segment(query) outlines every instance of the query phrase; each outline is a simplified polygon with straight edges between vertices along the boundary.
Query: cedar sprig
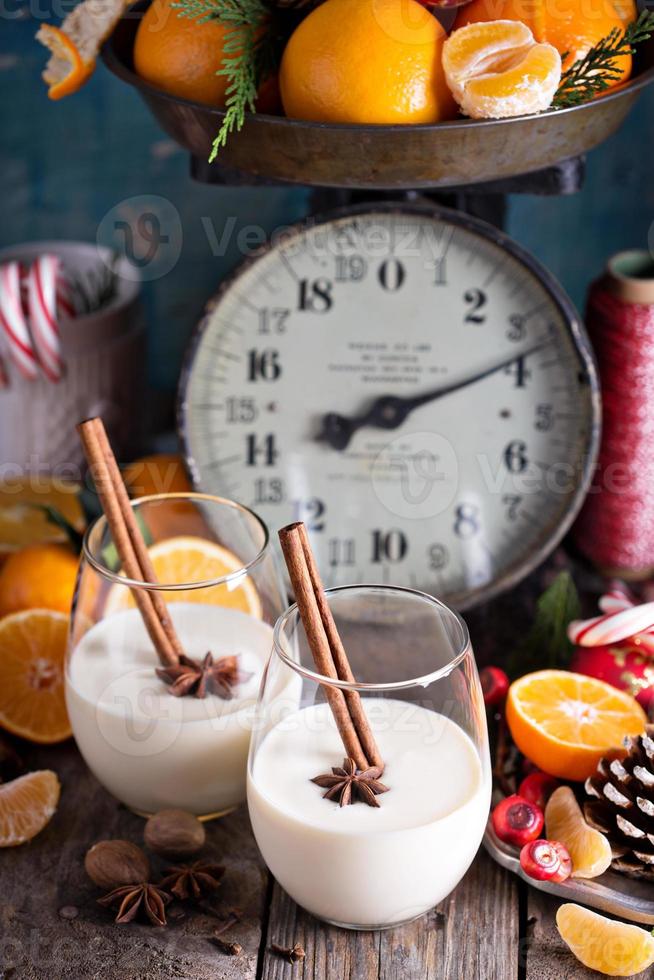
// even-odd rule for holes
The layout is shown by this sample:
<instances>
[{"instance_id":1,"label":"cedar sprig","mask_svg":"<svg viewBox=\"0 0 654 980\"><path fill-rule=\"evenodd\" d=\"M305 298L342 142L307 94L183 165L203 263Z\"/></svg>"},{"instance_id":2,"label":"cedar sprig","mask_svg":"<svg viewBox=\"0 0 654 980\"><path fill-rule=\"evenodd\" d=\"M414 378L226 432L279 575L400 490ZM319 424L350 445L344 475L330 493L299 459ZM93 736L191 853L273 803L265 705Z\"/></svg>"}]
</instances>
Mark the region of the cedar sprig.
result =
<instances>
[{"instance_id":1,"label":"cedar sprig","mask_svg":"<svg viewBox=\"0 0 654 980\"><path fill-rule=\"evenodd\" d=\"M209 162L213 162L221 147L225 146L229 134L242 128L246 111L255 112L255 102L259 86L275 69L279 60L278 39L271 27L270 9L260 0L176 0L172 5L180 16L196 20L200 24L215 19L229 28L224 40L222 65L217 74L225 76L227 80L224 120L212 145Z\"/></svg>"},{"instance_id":2,"label":"cedar sprig","mask_svg":"<svg viewBox=\"0 0 654 980\"><path fill-rule=\"evenodd\" d=\"M621 77L621 71L615 62L619 57L634 54L636 46L651 37L654 32L654 12L643 11L637 20L628 25L624 31L616 27L562 74L560 83L552 103L552 108L557 109L572 107L583 103L606 90Z\"/></svg>"}]
</instances>

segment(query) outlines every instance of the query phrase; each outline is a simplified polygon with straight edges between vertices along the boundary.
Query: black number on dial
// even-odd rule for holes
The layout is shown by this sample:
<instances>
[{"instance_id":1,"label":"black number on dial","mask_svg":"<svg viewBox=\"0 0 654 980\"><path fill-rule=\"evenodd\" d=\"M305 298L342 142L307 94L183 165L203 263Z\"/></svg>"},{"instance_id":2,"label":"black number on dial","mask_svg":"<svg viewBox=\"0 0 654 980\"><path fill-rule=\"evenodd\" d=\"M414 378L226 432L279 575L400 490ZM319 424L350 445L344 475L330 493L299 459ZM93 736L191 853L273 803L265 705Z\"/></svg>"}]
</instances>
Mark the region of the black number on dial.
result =
<instances>
[{"instance_id":1,"label":"black number on dial","mask_svg":"<svg viewBox=\"0 0 654 980\"><path fill-rule=\"evenodd\" d=\"M519 513L518 513L522 498L520 495L505 494L502 498L502 502L507 509L507 519L510 521L514 521L518 519Z\"/></svg>"},{"instance_id":2,"label":"black number on dial","mask_svg":"<svg viewBox=\"0 0 654 980\"><path fill-rule=\"evenodd\" d=\"M329 563L331 567L347 565L353 565L355 561L355 540L352 538L343 539L337 538L331 538L328 543L328 549Z\"/></svg>"},{"instance_id":3,"label":"black number on dial","mask_svg":"<svg viewBox=\"0 0 654 980\"><path fill-rule=\"evenodd\" d=\"M332 283L323 277L312 281L304 279L299 282L299 292L298 307L300 311L319 313L327 313L333 304L332 291Z\"/></svg>"},{"instance_id":4,"label":"black number on dial","mask_svg":"<svg viewBox=\"0 0 654 980\"><path fill-rule=\"evenodd\" d=\"M506 332L506 335L509 340L516 342L523 340L526 333L526 322L524 316L520 314L514 314L509 317L509 327Z\"/></svg>"},{"instance_id":5,"label":"black number on dial","mask_svg":"<svg viewBox=\"0 0 654 980\"><path fill-rule=\"evenodd\" d=\"M367 263L363 257L356 255L350 256L336 255L336 273L335 277L337 282L360 282L365 278L367 271Z\"/></svg>"},{"instance_id":6,"label":"black number on dial","mask_svg":"<svg viewBox=\"0 0 654 980\"><path fill-rule=\"evenodd\" d=\"M505 373L509 376L514 377L515 381L514 387L518 388L522 388L526 387L526 382L531 376L531 372L526 366L524 356L520 356L505 368Z\"/></svg>"},{"instance_id":7,"label":"black number on dial","mask_svg":"<svg viewBox=\"0 0 654 980\"><path fill-rule=\"evenodd\" d=\"M304 501L300 500L294 501L294 519L297 521L304 521L309 532L319 532L323 531L325 527L325 523L322 519L325 513L326 508L325 503L320 499L316 497Z\"/></svg>"},{"instance_id":8,"label":"black number on dial","mask_svg":"<svg viewBox=\"0 0 654 980\"><path fill-rule=\"evenodd\" d=\"M258 330L259 334L282 334L286 332L287 324L291 311L287 308L262 308L259 312L259 325Z\"/></svg>"},{"instance_id":9,"label":"black number on dial","mask_svg":"<svg viewBox=\"0 0 654 980\"><path fill-rule=\"evenodd\" d=\"M511 473L515 474L524 472L528 466L527 449L526 442L519 440L513 440L506 446L503 457L507 470Z\"/></svg>"},{"instance_id":10,"label":"black number on dial","mask_svg":"<svg viewBox=\"0 0 654 980\"><path fill-rule=\"evenodd\" d=\"M267 479L265 478L260 478L254 481L255 490L254 505L281 503L284 499L284 491L283 480L276 478Z\"/></svg>"},{"instance_id":11,"label":"black number on dial","mask_svg":"<svg viewBox=\"0 0 654 980\"><path fill-rule=\"evenodd\" d=\"M549 404L538 404L536 407L536 416L534 425L537 430L542 431L547 431L551 430L554 424L553 411L553 405Z\"/></svg>"},{"instance_id":12,"label":"black number on dial","mask_svg":"<svg viewBox=\"0 0 654 980\"><path fill-rule=\"evenodd\" d=\"M486 321L486 315L480 312L485 306L487 302L487 295L480 289L470 289L464 295L464 300L470 307L464 318L464 323L481 324Z\"/></svg>"},{"instance_id":13,"label":"black number on dial","mask_svg":"<svg viewBox=\"0 0 654 980\"><path fill-rule=\"evenodd\" d=\"M448 564L449 558L449 553L447 549L444 545L438 543L430 546L428 550L428 559L430 569L437 571L443 569Z\"/></svg>"},{"instance_id":14,"label":"black number on dial","mask_svg":"<svg viewBox=\"0 0 654 980\"><path fill-rule=\"evenodd\" d=\"M260 439L254 434L248 434L246 438L246 465L251 466L263 465L270 466L274 466L279 454L276 446L276 442L274 434L269 434Z\"/></svg>"},{"instance_id":15,"label":"black number on dial","mask_svg":"<svg viewBox=\"0 0 654 980\"><path fill-rule=\"evenodd\" d=\"M228 397L226 401L226 421L229 423L250 423L256 420L258 412L253 398L248 398Z\"/></svg>"},{"instance_id":16,"label":"black number on dial","mask_svg":"<svg viewBox=\"0 0 654 980\"><path fill-rule=\"evenodd\" d=\"M372 556L371 561L374 563L379 563L383 561L396 562L400 561L406 556L408 549L408 543L405 535L400 529L393 529L386 532L379 530L372 530Z\"/></svg>"},{"instance_id":17,"label":"black number on dial","mask_svg":"<svg viewBox=\"0 0 654 980\"><path fill-rule=\"evenodd\" d=\"M405 270L403 265L395 258L385 260L381 265L378 274L379 280L383 288L387 291L394 292L400 289L405 279Z\"/></svg>"},{"instance_id":18,"label":"black number on dial","mask_svg":"<svg viewBox=\"0 0 654 980\"><path fill-rule=\"evenodd\" d=\"M248 351L248 372L247 376L249 381L253 382L258 380L273 381L278 379L282 373L279 361L279 352L271 348L260 350L254 348Z\"/></svg>"},{"instance_id":19,"label":"black number on dial","mask_svg":"<svg viewBox=\"0 0 654 980\"><path fill-rule=\"evenodd\" d=\"M455 514L454 531L457 536L464 539L472 537L480 531L479 514L479 506L468 503L462 503L456 507Z\"/></svg>"}]
</instances>

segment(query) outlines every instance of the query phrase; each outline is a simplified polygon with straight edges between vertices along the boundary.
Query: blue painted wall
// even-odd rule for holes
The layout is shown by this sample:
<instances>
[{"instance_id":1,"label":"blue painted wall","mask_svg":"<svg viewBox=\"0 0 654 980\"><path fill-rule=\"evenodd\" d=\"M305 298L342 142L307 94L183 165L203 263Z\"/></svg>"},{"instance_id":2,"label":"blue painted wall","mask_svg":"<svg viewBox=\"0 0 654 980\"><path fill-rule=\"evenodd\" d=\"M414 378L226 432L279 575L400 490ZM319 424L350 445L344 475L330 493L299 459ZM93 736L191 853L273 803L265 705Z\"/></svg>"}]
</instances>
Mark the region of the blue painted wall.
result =
<instances>
[{"instance_id":1,"label":"blue painted wall","mask_svg":"<svg viewBox=\"0 0 654 980\"><path fill-rule=\"evenodd\" d=\"M27 7L5 1L0 37L2 220L0 224L0 246L38 238L106 239L111 218L141 208L144 195L161 218L161 234L169 239L159 247L156 261L149 268L157 277L145 287L151 346L149 373L154 388L173 389L188 335L204 304L224 274L257 237L252 227L243 241L244 228L259 226L267 232L306 213L307 192L293 189L218 189L193 183L188 176L188 158L160 132L136 94L99 67L89 85L75 97L54 104L48 100L40 76L46 52L32 40L38 23L27 13ZM624 247L646 247L654 210L654 183L650 178L654 147L654 90L649 89L622 131L589 156L587 181L581 194L565 198L513 198L510 203L509 231L535 253L557 275L578 305L582 305L586 287L612 253ZM231 230L225 247L215 248L226 223Z\"/></svg>"}]
</instances>

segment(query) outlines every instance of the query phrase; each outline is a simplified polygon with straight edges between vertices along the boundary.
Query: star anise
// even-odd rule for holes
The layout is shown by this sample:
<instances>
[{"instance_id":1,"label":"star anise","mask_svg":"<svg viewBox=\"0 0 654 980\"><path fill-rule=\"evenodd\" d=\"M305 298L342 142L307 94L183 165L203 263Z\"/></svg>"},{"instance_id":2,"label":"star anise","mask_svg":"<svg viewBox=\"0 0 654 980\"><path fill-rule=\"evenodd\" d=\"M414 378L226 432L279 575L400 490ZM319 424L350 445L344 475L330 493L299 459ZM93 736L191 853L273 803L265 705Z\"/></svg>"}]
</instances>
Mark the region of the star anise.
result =
<instances>
[{"instance_id":1,"label":"star anise","mask_svg":"<svg viewBox=\"0 0 654 980\"><path fill-rule=\"evenodd\" d=\"M191 898L196 900L204 896L210 895L219 887L221 879L225 871L223 866L198 861L191 864L173 866L166 870L164 879L160 883L160 887L169 891L179 899L184 900Z\"/></svg>"},{"instance_id":2,"label":"star anise","mask_svg":"<svg viewBox=\"0 0 654 980\"><path fill-rule=\"evenodd\" d=\"M331 773L320 775L310 780L319 786L328 789L322 797L332 800L338 800L341 807L361 801L372 807L379 807L379 803L375 796L387 792L389 788L378 780L384 770L378 767L371 767L363 771L357 769L354 761L350 758L345 758L342 767L333 767Z\"/></svg>"},{"instance_id":3,"label":"star anise","mask_svg":"<svg viewBox=\"0 0 654 980\"><path fill-rule=\"evenodd\" d=\"M153 925L163 926L167 924L165 908L171 900L171 895L159 886L148 883L139 883L120 886L98 900L99 905L113 908L118 907L115 919L116 923L128 923L135 919L139 913L146 916Z\"/></svg>"},{"instance_id":4,"label":"star anise","mask_svg":"<svg viewBox=\"0 0 654 980\"><path fill-rule=\"evenodd\" d=\"M208 693L213 693L224 699L230 699L234 697L233 688L249 679L252 675L241 670L238 663L239 658L236 654L215 660L209 651L201 662L185 655L181 655L178 663L167 667L155 669L158 677L170 686L170 693L177 697L192 695L198 698L205 698Z\"/></svg>"}]
</instances>

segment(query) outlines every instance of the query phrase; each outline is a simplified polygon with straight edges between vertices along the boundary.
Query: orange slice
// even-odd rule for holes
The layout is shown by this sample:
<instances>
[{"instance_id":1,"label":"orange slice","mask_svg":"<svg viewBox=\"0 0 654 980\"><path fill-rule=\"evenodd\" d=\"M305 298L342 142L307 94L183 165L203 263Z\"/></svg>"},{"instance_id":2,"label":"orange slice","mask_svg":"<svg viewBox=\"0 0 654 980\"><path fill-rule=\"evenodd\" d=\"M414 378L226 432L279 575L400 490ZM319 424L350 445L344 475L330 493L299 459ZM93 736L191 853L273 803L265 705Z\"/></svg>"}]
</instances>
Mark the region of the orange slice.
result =
<instances>
[{"instance_id":1,"label":"orange slice","mask_svg":"<svg viewBox=\"0 0 654 980\"><path fill-rule=\"evenodd\" d=\"M571 857L573 866L572 877L593 878L602 874L609 868L612 858L611 846L606 836L588 825L585 820L571 787L563 786L556 789L548 801L545 810L546 832L548 839L559 841L565 845Z\"/></svg>"},{"instance_id":2,"label":"orange slice","mask_svg":"<svg viewBox=\"0 0 654 980\"><path fill-rule=\"evenodd\" d=\"M0 785L0 847L10 847L19 845L30 840L46 826L56 810L60 794L60 785L56 774L48 769L29 773L5 784Z\"/></svg>"},{"instance_id":3,"label":"orange slice","mask_svg":"<svg viewBox=\"0 0 654 980\"><path fill-rule=\"evenodd\" d=\"M556 922L559 933L577 959L588 968L610 976L629 977L640 973L654 963L654 938L650 932L636 926L614 921L571 902L560 906L556 915Z\"/></svg>"},{"instance_id":4,"label":"orange slice","mask_svg":"<svg viewBox=\"0 0 654 980\"><path fill-rule=\"evenodd\" d=\"M95 59L85 62L75 42L61 28L45 23L39 29L36 36L39 41L51 51L52 55L43 74L43 79L48 85L48 96L55 101L79 90L95 69Z\"/></svg>"},{"instance_id":5,"label":"orange slice","mask_svg":"<svg viewBox=\"0 0 654 980\"><path fill-rule=\"evenodd\" d=\"M506 717L513 738L520 751L540 769L561 779L583 780L593 774L600 759L612 747L621 744L625 736L644 732L647 719L644 711L632 696L600 680L568 671L544 670L526 675L511 685L507 698Z\"/></svg>"},{"instance_id":6,"label":"orange slice","mask_svg":"<svg viewBox=\"0 0 654 980\"><path fill-rule=\"evenodd\" d=\"M64 695L64 660L67 642L68 620L64 614L48 610L31 610L8 615L0 621L0 725L12 733L39 743L55 743L71 736Z\"/></svg>"},{"instance_id":7,"label":"orange slice","mask_svg":"<svg viewBox=\"0 0 654 980\"><path fill-rule=\"evenodd\" d=\"M447 82L453 95L465 114L473 118L501 118L541 112L549 107L560 82L561 72L561 58L556 48L546 43L537 43L529 27L512 19L471 24L454 31L445 43L443 50L443 66Z\"/></svg>"},{"instance_id":8,"label":"orange slice","mask_svg":"<svg viewBox=\"0 0 654 980\"><path fill-rule=\"evenodd\" d=\"M242 568L242 562L229 550L215 543L199 537L184 536L171 538L157 543L148 550L158 581L163 584L197 583L223 577ZM162 592L167 603L182 602L224 606L241 611L260 619L262 615L261 601L251 578L245 574L228 583L205 588ZM107 597L105 615L135 606L133 596L124 586L113 585Z\"/></svg>"},{"instance_id":9,"label":"orange slice","mask_svg":"<svg viewBox=\"0 0 654 980\"><path fill-rule=\"evenodd\" d=\"M83 531L85 522L79 498L80 488L78 484L60 481L54 481L38 476L0 483L0 557L28 545L38 543L67 543L66 533L49 519L43 507L51 507L64 517L78 532Z\"/></svg>"}]
</instances>

